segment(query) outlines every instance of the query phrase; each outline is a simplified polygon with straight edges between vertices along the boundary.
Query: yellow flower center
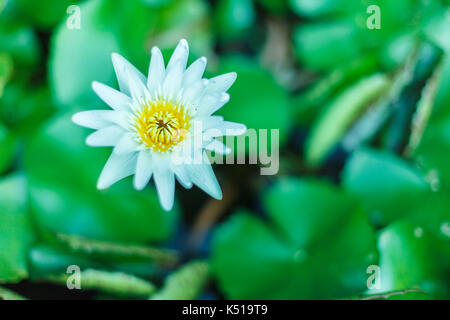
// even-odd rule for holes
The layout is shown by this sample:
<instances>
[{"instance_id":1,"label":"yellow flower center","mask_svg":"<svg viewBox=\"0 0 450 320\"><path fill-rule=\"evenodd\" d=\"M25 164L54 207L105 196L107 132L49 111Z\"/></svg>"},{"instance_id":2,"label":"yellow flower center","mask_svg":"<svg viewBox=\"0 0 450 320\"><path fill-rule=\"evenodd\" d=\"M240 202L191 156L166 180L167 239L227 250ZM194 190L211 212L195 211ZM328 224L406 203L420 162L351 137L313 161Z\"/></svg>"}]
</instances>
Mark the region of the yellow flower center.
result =
<instances>
[{"instance_id":1,"label":"yellow flower center","mask_svg":"<svg viewBox=\"0 0 450 320\"><path fill-rule=\"evenodd\" d=\"M173 149L171 148L184 140L190 126L190 118L184 107L180 104L165 100L160 100L156 101L152 101L144 105L141 111L136 112L135 123L135 128L139 139L146 147L150 148L154 151L165 152Z\"/></svg>"}]
</instances>

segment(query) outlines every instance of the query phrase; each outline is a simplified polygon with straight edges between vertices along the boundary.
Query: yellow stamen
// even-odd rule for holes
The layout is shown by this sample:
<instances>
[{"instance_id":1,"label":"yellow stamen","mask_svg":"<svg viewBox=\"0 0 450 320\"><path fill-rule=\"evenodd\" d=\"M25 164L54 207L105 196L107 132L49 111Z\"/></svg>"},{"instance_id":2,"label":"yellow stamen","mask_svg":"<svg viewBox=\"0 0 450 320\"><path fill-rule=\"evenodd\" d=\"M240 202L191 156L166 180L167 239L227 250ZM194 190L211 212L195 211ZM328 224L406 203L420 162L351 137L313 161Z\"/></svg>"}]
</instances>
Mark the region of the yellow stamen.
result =
<instances>
[{"instance_id":1,"label":"yellow stamen","mask_svg":"<svg viewBox=\"0 0 450 320\"><path fill-rule=\"evenodd\" d=\"M143 106L141 111L136 112L135 128L139 139L145 146L155 151L164 152L171 150L172 147L183 141L190 126L190 118L184 107L180 104L165 100L152 101Z\"/></svg>"}]
</instances>

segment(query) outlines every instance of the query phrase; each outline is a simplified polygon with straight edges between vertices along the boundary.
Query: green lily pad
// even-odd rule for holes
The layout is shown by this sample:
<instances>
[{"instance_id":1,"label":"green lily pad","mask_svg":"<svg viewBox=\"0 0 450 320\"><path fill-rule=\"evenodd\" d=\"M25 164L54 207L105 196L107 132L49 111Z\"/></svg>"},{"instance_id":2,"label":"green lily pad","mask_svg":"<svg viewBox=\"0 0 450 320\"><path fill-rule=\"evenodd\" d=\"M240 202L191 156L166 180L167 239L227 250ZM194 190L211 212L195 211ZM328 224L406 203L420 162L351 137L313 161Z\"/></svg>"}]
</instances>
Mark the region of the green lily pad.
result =
<instances>
[{"instance_id":1,"label":"green lily pad","mask_svg":"<svg viewBox=\"0 0 450 320\"><path fill-rule=\"evenodd\" d=\"M8 54L2 53L0 53L0 97L2 97L3 93L3 88L10 78L13 70L13 63L11 58Z\"/></svg>"},{"instance_id":2,"label":"green lily pad","mask_svg":"<svg viewBox=\"0 0 450 320\"><path fill-rule=\"evenodd\" d=\"M23 175L15 174L10 176L4 177L0 180L0 248L0 282L17 282L27 277L28 273L27 256L29 248L34 239L34 235L26 207L26 180Z\"/></svg>"},{"instance_id":3,"label":"green lily pad","mask_svg":"<svg viewBox=\"0 0 450 320\"><path fill-rule=\"evenodd\" d=\"M51 115L55 108L52 102L50 90L47 86L31 87L27 81L19 81L11 81L5 86L3 98L0 101L0 121L4 123L16 135L20 136L33 135L35 130Z\"/></svg>"},{"instance_id":4,"label":"green lily pad","mask_svg":"<svg viewBox=\"0 0 450 320\"><path fill-rule=\"evenodd\" d=\"M378 225L385 225L395 219L403 217L409 214L411 210L417 206L417 202L413 200L418 198L419 196L427 194L430 188L423 174L409 164L397 157L386 152L378 151L367 149L361 149L354 152L347 164L342 174L343 184L348 191L358 196L368 211L372 222Z\"/></svg>"},{"instance_id":5,"label":"green lily pad","mask_svg":"<svg viewBox=\"0 0 450 320\"><path fill-rule=\"evenodd\" d=\"M15 136L4 126L0 124L0 152L1 156L0 161L0 173L6 170L11 164L14 158L16 151L17 144L17 140Z\"/></svg>"},{"instance_id":6,"label":"green lily pad","mask_svg":"<svg viewBox=\"0 0 450 320\"><path fill-rule=\"evenodd\" d=\"M270 12L276 14L281 14L286 12L288 8L287 4L288 0L256 0L260 5Z\"/></svg>"},{"instance_id":7,"label":"green lily pad","mask_svg":"<svg viewBox=\"0 0 450 320\"><path fill-rule=\"evenodd\" d=\"M431 18L427 20L424 27L424 31L428 37L443 49L447 53L444 57L441 66L440 75L441 77L439 90L436 96L435 106L436 110L434 115L437 120L439 120L443 117L440 115L446 111L448 115L448 102L450 99L450 59L449 55L450 51L450 37L447 31L450 26L450 16L448 7L444 9L437 11Z\"/></svg>"},{"instance_id":8,"label":"green lily pad","mask_svg":"<svg viewBox=\"0 0 450 320\"><path fill-rule=\"evenodd\" d=\"M8 53L12 57L14 62L16 62L20 65L28 67L33 66L39 61L41 54L41 49L35 33L33 29L27 26L12 22L8 23L0 20L0 50Z\"/></svg>"},{"instance_id":9,"label":"green lily pad","mask_svg":"<svg viewBox=\"0 0 450 320\"><path fill-rule=\"evenodd\" d=\"M82 24L79 29L68 29L65 23L58 27L52 38L50 52L49 68L50 82L53 88L56 100L61 105L92 105L99 104L99 100L91 88L91 83L95 80L112 85L114 81L114 72L111 60L111 52L120 52L117 36L113 27L114 19L108 13L112 9L108 1L100 0L90 0L80 5L80 14L82 18Z\"/></svg>"},{"instance_id":10,"label":"green lily pad","mask_svg":"<svg viewBox=\"0 0 450 320\"><path fill-rule=\"evenodd\" d=\"M215 24L219 34L227 38L237 38L245 36L245 32L251 27L255 20L255 9L252 0L220 0L217 6L215 14Z\"/></svg>"},{"instance_id":11,"label":"green lily pad","mask_svg":"<svg viewBox=\"0 0 450 320\"><path fill-rule=\"evenodd\" d=\"M230 299L243 299L247 298L258 299L271 299L291 294L290 292L285 293L282 288L288 283L294 265L296 249L285 242L260 220L246 212L236 212L231 219L221 226L216 232L213 248L212 267L222 289Z\"/></svg>"},{"instance_id":12,"label":"green lily pad","mask_svg":"<svg viewBox=\"0 0 450 320\"><path fill-rule=\"evenodd\" d=\"M15 0L14 5L21 15L30 23L40 28L48 29L54 26L61 21L63 17L67 14L67 8L71 5L77 4L77 0L42 0L38 2L31 0Z\"/></svg>"},{"instance_id":13,"label":"green lily pad","mask_svg":"<svg viewBox=\"0 0 450 320\"><path fill-rule=\"evenodd\" d=\"M392 224L381 232L379 237L378 244L380 255L380 281L381 287L379 291L384 291L401 290L411 288L418 287L426 292L443 297L448 297L450 292L448 282L448 271L450 267L450 251L448 243L444 244L437 241L432 235L416 226L406 221L399 221Z\"/></svg>"},{"instance_id":14,"label":"green lily pad","mask_svg":"<svg viewBox=\"0 0 450 320\"><path fill-rule=\"evenodd\" d=\"M430 173L435 176L434 180L438 187L448 189L450 186L450 168L448 165L448 159L450 156L450 118L439 121L439 123L431 123L426 129L417 150L415 150L414 159L426 170Z\"/></svg>"},{"instance_id":15,"label":"green lily pad","mask_svg":"<svg viewBox=\"0 0 450 320\"><path fill-rule=\"evenodd\" d=\"M265 194L265 207L269 215L269 222L265 223L248 213L237 213L220 227L215 236L213 246L212 265L220 286L230 299L312 299L337 298L356 294L366 288L366 268L376 261L375 236L367 222L364 214L353 199L329 184L312 180L303 180L291 178L280 181Z\"/></svg>"},{"instance_id":16,"label":"green lily pad","mask_svg":"<svg viewBox=\"0 0 450 320\"><path fill-rule=\"evenodd\" d=\"M329 69L333 67L337 67L341 64L356 58L360 53L360 49L356 40L356 27L353 23L345 21L338 21L334 22L302 24L295 29L293 35L295 52L300 61L305 64L307 68L321 71Z\"/></svg>"},{"instance_id":17,"label":"green lily pad","mask_svg":"<svg viewBox=\"0 0 450 320\"><path fill-rule=\"evenodd\" d=\"M288 0L290 6L294 12L301 16L310 17L317 17L337 12L339 8L343 5L343 1L329 0L318 0L314 1L302 0Z\"/></svg>"}]
</instances>

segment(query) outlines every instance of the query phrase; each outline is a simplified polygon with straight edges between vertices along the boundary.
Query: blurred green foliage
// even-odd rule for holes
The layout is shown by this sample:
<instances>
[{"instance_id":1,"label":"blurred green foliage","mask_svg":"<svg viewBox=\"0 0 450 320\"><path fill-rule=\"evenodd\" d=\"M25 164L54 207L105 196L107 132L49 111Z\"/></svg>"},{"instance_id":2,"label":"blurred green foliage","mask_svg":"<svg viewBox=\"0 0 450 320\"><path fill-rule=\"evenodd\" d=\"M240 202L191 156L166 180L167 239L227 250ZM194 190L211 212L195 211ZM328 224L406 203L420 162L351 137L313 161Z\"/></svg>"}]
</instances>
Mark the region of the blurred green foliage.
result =
<instances>
[{"instance_id":1,"label":"blurred green foliage","mask_svg":"<svg viewBox=\"0 0 450 320\"><path fill-rule=\"evenodd\" d=\"M27 281L65 283L67 266L75 264L88 271L89 288L107 293L109 297L123 296L164 299L207 297L241 299L333 299L360 298L415 299L450 298L450 59L450 9L446 0L314 0L126 0L43 1L9 0L0 2L0 244L0 284ZM192 60L204 55L208 58L207 77L234 70L239 76L230 91L231 101L218 112L228 120L241 122L254 129L280 129L280 172L274 176L261 176L250 166L216 166L220 183L224 186L224 200L218 205L202 196L199 190L177 190L175 209L167 213L160 208L153 185L140 192L135 191L129 178L102 192L94 187L110 150L87 147L84 142L88 132L69 121L75 111L106 107L90 88L93 80L117 87L110 53L119 52L146 74L151 47L158 45L167 60L179 38L188 39ZM381 29L367 29L368 7L374 4L380 7ZM192 244L204 219L205 215L216 219L225 212L219 223L209 223L203 243ZM380 288L367 287L370 265L380 266ZM72 28L68 22L77 11L67 10L72 4L80 7L80 28ZM18 298L12 293L0 288L0 298ZM239 193L232 198L226 188ZM218 286L204 286L209 280ZM182 266L180 261L195 259Z\"/></svg>"},{"instance_id":2,"label":"blurred green foliage","mask_svg":"<svg viewBox=\"0 0 450 320\"><path fill-rule=\"evenodd\" d=\"M366 266L376 262L375 236L367 222L363 213L353 199L330 185L319 181L294 179L281 180L264 196L266 210L272 223L269 227L247 213L238 213L217 233L214 249L213 264L219 277L219 282L227 294L234 299L243 299L251 297L257 299L305 299L338 298L352 295L364 289L366 282ZM343 259L342 254L351 247L351 251ZM358 239L356 244L353 239Z\"/></svg>"}]
</instances>

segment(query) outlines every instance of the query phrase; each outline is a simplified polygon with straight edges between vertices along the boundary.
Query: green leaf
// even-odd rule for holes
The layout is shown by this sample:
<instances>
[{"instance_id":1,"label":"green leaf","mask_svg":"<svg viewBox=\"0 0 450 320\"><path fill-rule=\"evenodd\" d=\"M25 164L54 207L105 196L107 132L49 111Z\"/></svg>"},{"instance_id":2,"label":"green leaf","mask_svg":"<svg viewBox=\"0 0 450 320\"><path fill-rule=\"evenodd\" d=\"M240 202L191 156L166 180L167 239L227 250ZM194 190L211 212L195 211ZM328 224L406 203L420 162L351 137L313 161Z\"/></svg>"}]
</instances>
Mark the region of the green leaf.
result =
<instances>
[{"instance_id":1,"label":"green leaf","mask_svg":"<svg viewBox=\"0 0 450 320\"><path fill-rule=\"evenodd\" d=\"M34 87L27 81L10 81L5 88L4 94L0 102L0 120L13 131L16 135L21 136L33 135L35 131L48 117L54 110L54 106L51 101L51 94L47 86Z\"/></svg>"},{"instance_id":2,"label":"green leaf","mask_svg":"<svg viewBox=\"0 0 450 320\"><path fill-rule=\"evenodd\" d=\"M20 281L28 276L27 253L30 245L34 239L34 235L26 209L26 180L20 173L3 178L0 182L0 246L2 249L0 251L0 283Z\"/></svg>"},{"instance_id":3,"label":"green leaf","mask_svg":"<svg viewBox=\"0 0 450 320\"><path fill-rule=\"evenodd\" d=\"M414 153L415 149L420 145L420 141L422 140L424 132L428 124L430 116L432 112L435 100L436 94L440 85L440 72L439 67L436 67L440 59L434 62L435 69L432 75L428 80L427 83L422 90L422 94L420 99L417 103L416 110L412 120L411 131L408 143L406 150L406 154L409 156Z\"/></svg>"},{"instance_id":4,"label":"green leaf","mask_svg":"<svg viewBox=\"0 0 450 320\"><path fill-rule=\"evenodd\" d=\"M411 209L418 206L414 199L430 190L429 186L424 176L417 170L403 160L386 152L377 151L368 149L361 149L354 152L347 164L342 174L343 184L348 191L358 196L361 201L367 209L371 217L371 221L377 225L385 225L395 219L408 215Z\"/></svg>"},{"instance_id":5,"label":"green leaf","mask_svg":"<svg viewBox=\"0 0 450 320\"><path fill-rule=\"evenodd\" d=\"M236 214L218 230L214 240L213 251L213 268L222 288L230 299L314 299L343 297L363 290L366 285L366 268L376 260L375 239L373 232L367 223L364 214L352 198L328 184L311 180L300 180L291 178L279 182L268 191L265 203L272 224L266 225L261 221L245 213Z\"/></svg>"},{"instance_id":6,"label":"green leaf","mask_svg":"<svg viewBox=\"0 0 450 320\"><path fill-rule=\"evenodd\" d=\"M69 114L54 119L39 132L35 136L27 146L25 154L25 165L29 178L29 190L31 207L39 226L49 229L54 232L72 234L94 239L130 242L153 241L160 241L165 239L172 233L177 213L176 207L172 212L165 212L159 204L156 193L152 187L140 192L133 190L131 181L127 179L116 184L107 190L102 191L96 190L96 182L111 150L90 147L86 146L84 141L88 131L77 126L71 122ZM45 145L45 152L42 151Z\"/></svg>"},{"instance_id":7,"label":"green leaf","mask_svg":"<svg viewBox=\"0 0 450 320\"><path fill-rule=\"evenodd\" d=\"M305 67L320 70L327 70L334 67L338 67L341 64L356 58L360 53L360 49L356 40L356 33L354 24L346 21L336 21L336 22L301 24L295 29L293 35L295 52L300 61L307 66Z\"/></svg>"},{"instance_id":8,"label":"green leaf","mask_svg":"<svg viewBox=\"0 0 450 320\"><path fill-rule=\"evenodd\" d=\"M449 189L450 185L450 167L448 164L448 160L450 156L450 118L446 119L442 119L439 123L434 123L427 127L425 131L421 142L414 154L413 158L433 177L432 182L435 188L442 188Z\"/></svg>"},{"instance_id":9,"label":"green leaf","mask_svg":"<svg viewBox=\"0 0 450 320\"><path fill-rule=\"evenodd\" d=\"M448 241L449 234L447 229L450 222L448 211L450 204L446 190L435 190L430 187L429 183L433 186L437 182L428 182L429 178L424 175L405 161L389 153L365 149L355 151L345 168L343 174L343 184L347 190L357 196L367 209L371 222L377 226L385 226L400 219L406 220L429 233L441 241Z\"/></svg>"},{"instance_id":10,"label":"green leaf","mask_svg":"<svg viewBox=\"0 0 450 320\"><path fill-rule=\"evenodd\" d=\"M111 60L111 52L120 52L117 36L114 32L114 16L110 16L108 10L114 10L108 2L103 0L87 1L80 5L80 13L82 20L80 29L68 29L65 23L59 26L53 36L51 41L49 67L50 82L53 88L56 100L60 105L99 105L100 101L96 96L91 88L91 83L95 80L112 85L114 80L114 72Z\"/></svg>"},{"instance_id":11,"label":"green leaf","mask_svg":"<svg viewBox=\"0 0 450 320\"><path fill-rule=\"evenodd\" d=\"M279 130L279 142L281 146L286 139L291 125L291 121L289 113L289 102L287 94L283 88L277 84L274 78L265 70L253 62L243 57L228 57L221 62L219 73L233 72L237 72L237 79L229 91L230 97L230 101L216 113L222 115L228 121L240 122L246 125L248 129L255 129L257 136L261 129L266 129L268 132L268 146L271 146L270 135L271 129ZM247 151L249 146L247 141L246 145Z\"/></svg>"},{"instance_id":12,"label":"green leaf","mask_svg":"<svg viewBox=\"0 0 450 320\"><path fill-rule=\"evenodd\" d=\"M272 13L277 14L285 14L288 8L287 4L288 0L256 0L257 4L258 3L267 10Z\"/></svg>"},{"instance_id":13,"label":"green leaf","mask_svg":"<svg viewBox=\"0 0 450 320\"><path fill-rule=\"evenodd\" d=\"M220 0L217 6L215 14L215 22L218 34L228 38L237 38L245 36L245 32L251 27L255 20L255 9L252 0Z\"/></svg>"},{"instance_id":14,"label":"green leaf","mask_svg":"<svg viewBox=\"0 0 450 320\"><path fill-rule=\"evenodd\" d=\"M385 45L383 45L380 51L380 63L385 69L389 70L393 70L406 62L409 54L414 51L414 46L416 42L416 38L413 34L406 32L394 36L388 40L387 40Z\"/></svg>"},{"instance_id":15,"label":"green leaf","mask_svg":"<svg viewBox=\"0 0 450 320\"><path fill-rule=\"evenodd\" d=\"M221 288L230 299L269 299L287 297L293 294L283 289L291 276L296 254L295 248L284 241L260 220L245 212L235 212L232 217L217 230L214 239L212 257L212 268Z\"/></svg>"},{"instance_id":16,"label":"green leaf","mask_svg":"<svg viewBox=\"0 0 450 320\"><path fill-rule=\"evenodd\" d=\"M8 54L2 53L0 53L0 98L2 97L3 93L3 88L10 78L13 70L13 63L11 58Z\"/></svg>"},{"instance_id":17,"label":"green leaf","mask_svg":"<svg viewBox=\"0 0 450 320\"><path fill-rule=\"evenodd\" d=\"M443 59L440 74L441 78L440 85L436 98L435 105L436 111L434 115L438 121L442 112L446 112L450 98L450 59L449 55L450 51L450 37L447 31L450 27L450 16L448 13L448 8L445 9L436 11L436 13L425 22L424 31L429 39L433 41L443 49L446 53Z\"/></svg>"},{"instance_id":18,"label":"green leaf","mask_svg":"<svg viewBox=\"0 0 450 320\"><path fill-rule=\"evenodd\" d=\"M35 33L30 27L15 23L8 23L5 21L0 20L0 52L4 51L11 55L14 61L21 65L29 67L34 65L39 61L41 54L41 49Z\"/></svg>"},{"instance_id":19,"label":"green leaf","mask_svg":"<svg viewBox=\"0 0 450 320\"><path fill-rule=\"evenodd\" d=\"M407 50L410 44L408 41L392 45L398 36L405 33L412 37L416 37L420 22L416 21L420 17L427 16L427 12L431 10L432 4L420 4L413 0L402 0L396 1L380 0L375 3L367 3L367 1L325 0L310 1L306 0L290 0L291 6L296 13L309 18L323 18L310 23L300 25L294 34L294 42L297 54L301 61L305 62L308 67L320 70L329 70L344 62L353 59L362 53L371 53L380 56L384 67L392 68L399 64L398 58L405 58L405 49ZM366 25L368 19L375 13L366 11L370 5L376 5L380 10L380 29L369 29Z\"/></svg>"},{"instance_id":20,"label":"green leaf","mask_svg":"<svg viewBox=\"0 0 450 320\"><path fill-rule=\"evenodd\" d=\"M302 16L311 17L316 17L336 12L339 7L342 6L342 1L330 0L318 0L314 1L302 0L289 0L289 3L294 12Z\"/></svg>"},{"instance_id":21,"label":"green leaf","mask_svg":"<svg viewBox=\"0 0 450 320\"><path fill-rule=\"evenodd\" d=\"M400 153L404 152L408 156L415 147L412 140L417 138L416 134L421 135L417 129L421 127L424 128L428 121L428 116L431 112L436 89L433 85L437 79L438 70L437 68L443 55L442 50L432 43L424 41L418 45L412 63L409 63L406 70L410 70L411 73L403 86L397 99L392 100L393 115L389 129L385 138L385 144L387 148L395 152ZM410 145L405 149L409 141Z\"/></svg>"},{"instance_id":22,"label":"green leaf","mask_svg":"<svg viewBox=\"0 0 450 320\"><path fill-rule=\"evenodd\" d=\"M418 287L426 292L449 298L448 297L450 290L448 283L448 271L450 267L450 250L448 244L441 244L430 234L426 231L406 221L399 221L392 224L380 233L378 244L380 255L380 268L381 292L385 291L398 290L413 287Z\"/></svg>"},{"instance_id":23,"label":"green leaf","mask_svg":"<svg viewBox=\"0 0 450 320\"><path fill-rule=\"evenodd\" d=\"M69 6L75 4L78 0L42 0L38 2L31 0L15 0L14 4L21 15L30 23L38 27L47 29L55 25L66 15L66 11Z\"/></svg>"},{"instance_id":24,"label":"green leaf","mask_svg":"<svg viewBox=\"0 0 450 320\"><path fill-rule=\"evenodd\" d=\"M380 97L388 88L390 83L389 79L383 74L376 74L369 77L364 78L344 91L327 107L314 125L306 144L306 159L310 166L316 166L320 164L342 137L361 112L368 107L369 104Z\"/></svg>"},{"instance_id":25,"label":"green leaf","mask_svg":"<svg viewBox=\"0 0 450 320\"><path fill-rule=\"evenodd\" d=\"M340 92L347 86L356 81L362 77L367 76L375 72L378 68L376 60L374 55L368 55L342 65L320 79L310 87L303 91L297 96L293 96L293 112L295 116L295 121L304 126L308 126L323 109L327 102Z\"/></svg>"},{"instance_id":26,"label":"green leaf","mask_svg":"<svg viewBox=\"0 0 450 320\"><path fill-rule=\"evenodd\" d=\"M265 207L270 217L274 223L289 241L299 247L303 247L314 244L324 238L332 229L339 228L339 223L345 223L349 208L354 207L352 199L341 192L338 192L332 185L314 180L282 179L266 193L263 199ZM334 208L333 212L327 216L326 221L322 215L330 208ZM325 199L328 201L321 201Z\"/></svg>"},{"instance_id":27,"label":"green leaf","mask_svg":"<svg viewBox=\"0 0 450 320\"><path fill-rule=\"evenodd\" d=\"M150 7L155 8L166 5L174 1L175 0L140 0L141 2Z\"/></svg>"},{"instance_id":28,"label":"green leaf","mask_svg":"<svg viewBox=\"0 0 450 320\"><path fill-rule=\"evenodd\" d=\"M0 173L4 172L11 164L14 158L16 150L17 145L17 141L14 135L4 126L0 124L0 156L1 154L0 161Z\"/></svg>"}]
</instances>

